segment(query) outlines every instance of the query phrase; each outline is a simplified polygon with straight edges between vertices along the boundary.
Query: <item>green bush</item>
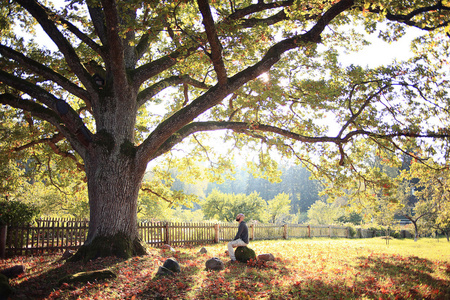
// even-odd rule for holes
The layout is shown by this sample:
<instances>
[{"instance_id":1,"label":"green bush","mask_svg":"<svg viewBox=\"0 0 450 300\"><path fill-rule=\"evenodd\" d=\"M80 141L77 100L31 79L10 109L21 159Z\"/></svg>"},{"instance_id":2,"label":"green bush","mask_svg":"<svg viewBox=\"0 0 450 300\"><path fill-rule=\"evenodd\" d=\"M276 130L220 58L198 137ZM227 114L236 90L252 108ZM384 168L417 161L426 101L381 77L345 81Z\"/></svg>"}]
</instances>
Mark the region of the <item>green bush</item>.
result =
<instances>
[{"instance_id":1,"label":"green bush","mask_svg":"<svg viewBox=\"0 0 450 300\"><path fill-rule=\"evenodd\" d=\"M350 238L354 238L356 235L356 229L352 226L348 226L347 224L347 226L349 230L349 236Z\"/></svg>"},{"instance_id":2,"label":"green bush","mask_svg":"<svg viewBox=\"0 0 450 300\"><path fill-rule=\"evenodd\" d=\"M401 231L399 230L392 230L390 234L392 237L397 238L397 239L402 237L401 235Z\"/></svg>"},{"instance_id":3,"label":"green bush","mask_svg":"<svg viewBox=\"0 0 450 300\"><path fill-rule=\"evenodd\" d=\"M29 205L18 201L7 200L3 199L5 200L0 200L0 225L16 226L24 224L28 224L32 222L38 216L39 212L38 208L33 205Z\"/></svg>"}]
</instances>

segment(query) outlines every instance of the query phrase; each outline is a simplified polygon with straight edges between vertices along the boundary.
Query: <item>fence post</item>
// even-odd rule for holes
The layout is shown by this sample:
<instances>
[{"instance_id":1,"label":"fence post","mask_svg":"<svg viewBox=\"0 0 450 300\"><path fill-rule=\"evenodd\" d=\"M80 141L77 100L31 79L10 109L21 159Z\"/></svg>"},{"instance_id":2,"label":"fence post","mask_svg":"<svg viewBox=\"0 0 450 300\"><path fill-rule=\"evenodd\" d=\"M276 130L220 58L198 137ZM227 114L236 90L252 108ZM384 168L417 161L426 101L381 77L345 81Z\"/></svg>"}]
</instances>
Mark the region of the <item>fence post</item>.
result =
<instances>
[{"instance_id":1,"label":"fence post","mask_svg":"<svg viewBox=\"0 0 450 300\"><path fill-rule=\"evenodd\" d=\"M169 244L169 225L167 221L165 224L165 239L164 243L167 244Z\"/></svg>"},{"instance_id":2,"label":"fence post","mask_svg":"<svg viewBox=\"0 0 450 300\"><path fill-rule=\"evenodd\" d=\"M307 225L307 232L308 238L311 238L311 229L310 225Z\"/></svg>"},{"instance_id":3,"label":"fence post","mask_svg":"<svg viewBox=\"0 0 450 300\"><path fill-rule=\"evenodd\" d=\"M254 224L251 224L250 227L251 231L250 229L250 240L254 240Z\"/></svg>"},{"instance_id":4,"label":"fence post","mask_svg":"<svg viewBox=\"0 0 450 300\"><path fill-rule=\"evenodd\" d=\"M332 235L332 232L331 225L328 226L329 232L329 236L331 239Z\"/></svg>"},{"instance_id":5,"label":"fence post","mask_svg":"<svg viewBox=\"0 0 450 300\"><path fill-rule=\"evenodd\" d=\"M219 230L220 226L219 224L215 224L214 227L214 241L215 243L219 243Z\"/></svg>"},{"instance_id":6,"label":"fence post","mask_svg":"<svg viewBox=\"0 0 450 300\"><path fill-rule=\"evenodd\" d=\"M283 238L286 239L288 238L288 225L286 224L284 224L283 233Z\"/></svg>"},{"instance_id":7,"label":"fence post","mask_svg":"<svg viewBox=\"0 0 450 300\"><path fill-rule=\"evenodd\" d=\"M6 249L7 231L7 225L1 225L0 228L0 258L4 259L5 257L6 259Z\"/></svg>"}]
</instances>

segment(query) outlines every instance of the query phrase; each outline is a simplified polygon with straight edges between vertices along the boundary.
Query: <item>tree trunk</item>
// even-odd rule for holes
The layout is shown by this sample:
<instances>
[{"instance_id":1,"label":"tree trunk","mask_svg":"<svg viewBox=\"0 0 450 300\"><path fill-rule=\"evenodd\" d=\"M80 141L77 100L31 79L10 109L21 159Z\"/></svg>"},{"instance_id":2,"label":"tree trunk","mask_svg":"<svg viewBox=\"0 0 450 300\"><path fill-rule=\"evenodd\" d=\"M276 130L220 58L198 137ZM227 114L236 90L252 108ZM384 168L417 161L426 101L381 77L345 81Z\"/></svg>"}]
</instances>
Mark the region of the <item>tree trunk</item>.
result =
<instances>
[{"instance_id":1,"label":"tree trunk","mask_svg":"<svg viewBox=\"0 0 450 300\"><path fill-rule=\"evenodd\" d=\"M407 218L407 219L411 221L414 226L415 232L414 237L414 241L417 242L419 237L418 230L417 221L418 221L420 217L415 219L414 219L410 216L406 214L402 215Z\"/></svg>"},{"instance_id":2,"label":"tree trunk","mask_svg":"<svg viewBox=\"0 0 450 300\"><path fill-rule=\"evenodd\" d=\"M90 260L98 257L115 256L123 258L128 258L134 256L146 254L145 246L141 244L137 226L137 202L140 186L145 170L145 166L137 166L132 155L120 153L105 155L95 155L86 161L86 169L90 210L90 221L88 235L85 243L71 260Z\"/></svg>"},{"instance_id":3,"label":"tree trunk","mask_svg":"<svg viewBox=\"0 0 450 300\"><path fill-rule=\"evenodd\" d=\"M413 221L411 220L414 226L415 231L414 240L416 242L417 242L419 237L418 230L417 221Z\"/></svg>"}]
</instances>

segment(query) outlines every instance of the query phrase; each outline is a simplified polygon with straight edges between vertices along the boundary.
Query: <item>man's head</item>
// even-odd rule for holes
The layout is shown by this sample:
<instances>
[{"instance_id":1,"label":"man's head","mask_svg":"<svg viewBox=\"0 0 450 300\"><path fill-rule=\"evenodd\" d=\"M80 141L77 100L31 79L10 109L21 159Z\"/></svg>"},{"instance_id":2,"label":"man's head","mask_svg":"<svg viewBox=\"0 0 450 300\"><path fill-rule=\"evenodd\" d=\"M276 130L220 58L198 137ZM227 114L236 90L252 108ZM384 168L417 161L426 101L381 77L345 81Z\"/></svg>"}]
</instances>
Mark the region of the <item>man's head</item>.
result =
<instances>
[{"instance_id":1,"label":"man's head","mask_svg":"<svg viewBox=\"0 0 450 300\"><path fill-rule=\"evenodd\" d=\"M236 217L236 221L239 222L243 221L245 217L246 216L242 213L239 213Z\"/></svg>"}]
</instances>

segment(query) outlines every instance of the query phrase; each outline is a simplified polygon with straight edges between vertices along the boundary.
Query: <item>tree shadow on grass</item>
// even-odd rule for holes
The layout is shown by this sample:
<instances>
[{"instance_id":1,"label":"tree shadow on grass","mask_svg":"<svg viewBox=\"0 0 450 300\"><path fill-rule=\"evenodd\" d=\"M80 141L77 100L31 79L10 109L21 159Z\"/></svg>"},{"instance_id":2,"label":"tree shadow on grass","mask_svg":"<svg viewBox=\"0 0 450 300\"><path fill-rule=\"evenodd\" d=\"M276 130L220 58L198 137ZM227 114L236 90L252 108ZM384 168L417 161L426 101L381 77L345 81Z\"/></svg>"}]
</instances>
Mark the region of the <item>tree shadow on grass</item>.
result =
<instances>
[{"instance_id":1,"label":"tree shadow on grass","mask_svg":"<svg viewBox=\"0 0 450 300\"><path fill-rule=\"evenodd\" d=\"M448 275L439 274L445 267L446 263L433 262L429 260L413 256L406 256L381 254L379 255L372 255L368 257L361 257L357 268L363 276L360 284L367 285L376 287L372 289L363 286L361 289L366 289L370 293L379 295L388 292L396 296L400 297L416 299L450 299L450 280L447 279Z\"/></svg>"},{"instance_id":2,"label":"tree shadow on grass","mask_svg":"<svg viewBox=\"0 0 450 300\"><path fill-rule=\"evenodd\" d=\"M188 299L187 293L188 295L199 273L204 270L206 260L211 256L204 254L197 254L197 255L182 251L171 252L173 251L162 249L161 254L163 260L158 263L150 272L144 288L129 296L138 299ZM181 272L170 275L156 275L159 266L163 266L164 261L169 258L173 258L180 264Z\"/></svg>"},{"instance_id":3,"label":"tree shadow on grass","mask_svg":"<svg viewBox=\"0 0 450 300\"><path fill-rule=\"evenodd\" d=\"M175 253L165 252L164 254L165 258L173 257L181 264L181 272L166 276L153 276L147 283L146 288L138 293L133 295L136 299L231 299L236 299L234 295L235 289L246 288L240 283L236 285L236 277L239 283L248 276L248 269L247 264L237 262L231 263L228 257L221 253L219 257L224 263L225 269L220 271L206 270L206 261L214 256L210 254L195 254L180 252ZM259 278L265 282L270 282L270 277L264 278Z\"/></svg>"},{"instance_id":4,"label":"tree shadow on grass","mask_svg":"<svg viewBox=\"0 0 450 300\"><path fill-rule=\"evenodd\" d=\"M337 281L333 283L327 282L323 279L309 277L294 283L284 291L277 291L270 296L270 299L359 299L362 294L350 287L348 287L342 282Z\"/></svg>"},{"instance_id":5,"label":"tree shadow on grass","mask_svg":"<svg viewBox=\"0 0 450 300\"><path fill-rule=\"evenodd\" d=\"M235 262L230 262L228 256L220 255L219 258L224 261L225 269L220 271L208 270L205 269L205 263L212 255L197 255L185 254L178 257L181 264L183 264L181 273L174 276L160 277L155 277L149 282L146 290L135 297L138 299L250 299L263 298L271 293L272 287L273 279L281 274L288 274L289 272L282 261L269 262L263 266L254 267L245 263Z\"/></svg>"},{"instance_id":6,"label":"tree shadow on grass","mask_svg":"<svg viewBox=\"0 0 450 300\"><path fill-rule=\"evenodd\" d=\"M274 279L280 271L278 267L274 267L275 263L260 267L256 267L250 266L245 263L236 262L232 263L225 263L225 270L221 271L210 271L196 292L192 294L191 299L254 299L261 298L271 293L273 277Z\"/></svg>"},{"instance_id":7,"label":"tree shadow on grass","mask_svg":"<svg viewBox=\"0 0 450 300\"><path fill-rule=\"evenodd\" d=\"M59 282L63 277L80 272L99 270L114 266L116 264L124 260L113 257L98 259L84 263L78 262L66 262L61 260L56 256L50 256L46 257L41 257L40 262L28 269L25 274L15 279L10 280L10 284L15 292L11 295L12 299L43 299L47 298L60 289L61 285Z\"/></svg>"},{"instance_id":8,"label":"tree shadow on grass","mask_svg":"<svg viewBox=\"0 0 450 300\"><path fill-rule=\"evenodd\" d=\"M270 299L390 299L450 299L450 280L433 276L446 266L444 262L441 266L428 260L415 257L404 257L380 254L357 258L356 267L349 269L335 276L329 273L333 278L329 279L326 275L317 275L310 273L299 281L291 284L284 294L280 293L271 295Z\"/></svg>"}]
</instances>

